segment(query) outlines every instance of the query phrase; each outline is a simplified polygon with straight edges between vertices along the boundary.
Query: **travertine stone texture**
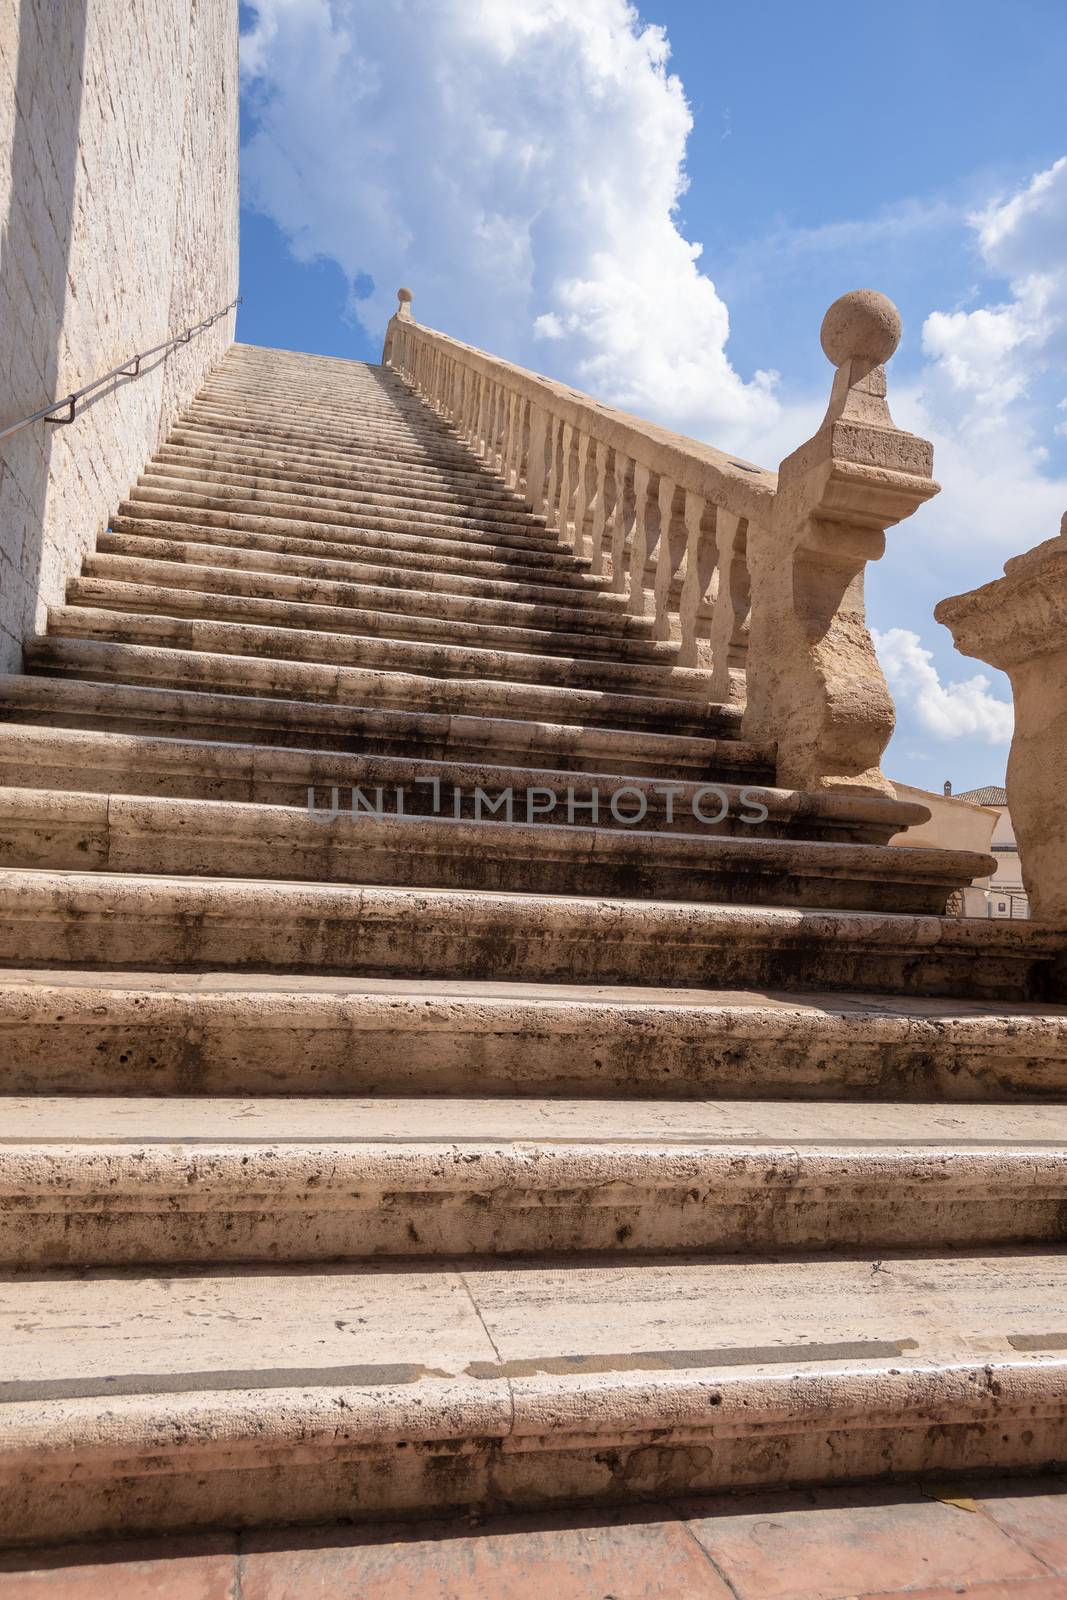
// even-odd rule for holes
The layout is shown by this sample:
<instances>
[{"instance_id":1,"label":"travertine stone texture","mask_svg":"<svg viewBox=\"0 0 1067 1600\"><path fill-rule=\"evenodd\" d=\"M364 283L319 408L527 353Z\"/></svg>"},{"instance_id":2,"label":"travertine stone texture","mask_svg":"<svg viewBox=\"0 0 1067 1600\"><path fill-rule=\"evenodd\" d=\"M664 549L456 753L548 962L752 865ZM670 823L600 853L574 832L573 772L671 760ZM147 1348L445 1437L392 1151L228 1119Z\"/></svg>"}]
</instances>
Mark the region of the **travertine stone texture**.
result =
<instances>
[{"instance_id":1,"label":"travertine stone texture","mask_svg":"<svg viewBox=\"0 0 1067 1600\"><path fill-rule=\"evenodd\" d=\"M1011 682L1015 708L1015 725L1007 771L1008 804L1019 848L1023 877L1034 917L1067 926L1067 512L1058 536L1005 563L1005 576L971 592L942 601L934 615L951 629L958 650L1005 670Z\"/></svg>"},{"instance_id":2,"label":"travertine stone texture","mask_svg":"<svg viewBox=\"0 0 1067 1600\"><path fill-rule=\"evenodd\" d=\"M154 0L150 6L131 6L123 0L84 0L64 6L48 0L5 0L0 9L0 218L6 219L0 253L0 326L5 350L0 425L21 418L226 305L237 293L237 0ZM165 358L152 357L139 377L99 391L69 428L39 422L0 444L0 666L16 666L24 638L44 625L46 606L57 601L117 502L233 337L232 315Z\"/></svg>"}]
</instances>

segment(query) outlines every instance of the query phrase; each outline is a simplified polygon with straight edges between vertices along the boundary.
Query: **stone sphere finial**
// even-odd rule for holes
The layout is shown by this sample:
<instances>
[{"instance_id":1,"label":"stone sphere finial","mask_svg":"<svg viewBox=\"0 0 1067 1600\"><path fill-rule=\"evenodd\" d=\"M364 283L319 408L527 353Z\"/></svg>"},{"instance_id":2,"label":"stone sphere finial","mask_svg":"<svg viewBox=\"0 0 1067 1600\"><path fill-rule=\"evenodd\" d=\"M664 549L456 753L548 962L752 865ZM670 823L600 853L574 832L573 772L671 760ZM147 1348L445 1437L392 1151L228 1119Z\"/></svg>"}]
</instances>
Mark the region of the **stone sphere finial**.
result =
<instances>
[{"instance_id":1,"label":"stone sphere finial","mask_svg":"<svg viewBox=\"0 0 1067 1600\"><path fill-rule=\"evenodd\" d=\"M397 292L397 299L400 304L410 304L414 298L411 289L404 287L400 287Z\"/></svg>"},{"instance_id":2,"label":"stone sphere finial","mask_svg":"<svg viewBox=\"0 0 1067 1600\"><path fill-rule=\"evenodd\" d=\"M851 359L866 360L878 366L888 361L898 347L902 330L900 314L894 302L876 290L860 289L842 295L830 306L823 319L820 334L821 345L830 362L838 368Z\"/></svg>"}]
</instances>

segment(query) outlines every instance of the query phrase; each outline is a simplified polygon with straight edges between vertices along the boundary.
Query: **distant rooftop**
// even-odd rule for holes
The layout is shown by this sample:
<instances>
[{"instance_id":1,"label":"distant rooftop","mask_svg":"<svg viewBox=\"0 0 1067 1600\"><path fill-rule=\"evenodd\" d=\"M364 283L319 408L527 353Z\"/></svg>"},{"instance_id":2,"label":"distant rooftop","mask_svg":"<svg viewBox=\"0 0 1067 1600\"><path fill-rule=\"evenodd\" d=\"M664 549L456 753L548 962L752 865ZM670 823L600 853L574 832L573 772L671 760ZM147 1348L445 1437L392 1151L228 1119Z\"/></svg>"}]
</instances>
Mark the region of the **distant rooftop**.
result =
<instances>
[{"instance_id":1,"label":"distant rooftop","mask_svg":"<svg viewBox=\"0 0 1067 1600\"><path fill-rule=\"evenodd\" d=\"M954 798L970 801L976 804L988 806L1005 807L1007 803L1006 789L1002 786L990 785L956 794Z\"/></svg>"}]
</instances>

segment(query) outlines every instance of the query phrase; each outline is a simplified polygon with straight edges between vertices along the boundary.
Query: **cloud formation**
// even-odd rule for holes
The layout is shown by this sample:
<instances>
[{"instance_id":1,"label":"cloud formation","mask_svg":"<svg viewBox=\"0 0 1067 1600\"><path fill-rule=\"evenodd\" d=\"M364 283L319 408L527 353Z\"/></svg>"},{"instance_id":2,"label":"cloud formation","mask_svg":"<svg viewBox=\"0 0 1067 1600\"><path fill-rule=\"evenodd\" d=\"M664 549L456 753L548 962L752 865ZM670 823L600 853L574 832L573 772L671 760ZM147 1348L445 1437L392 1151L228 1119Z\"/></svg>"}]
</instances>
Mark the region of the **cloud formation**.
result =
<instances>
[{"instance_id":1,"label":"cloud formation","mask_svg":"<svg viewBox=\"0 0 1067 1600\"><path fill-rule=\"evenodd\" d=\"M924 730L940 739L977 738L993 746L1010 742L1013 726L1013 707L990 693L990 678L980 671L965 679L943 683L934 664L932 652L924 647L917 632L903 628L895 627L873 635L878 657L891 689L915 716Z\"/></svg>"},{"instance_id":2,"label":"cloud formation","mask_svg":"<svg viewBox=\"0 0 1067 1600\"><path fill-rule=\"evenodd\" d=\"M339 262L353 286L353 311L371 334L381 333L399 283L410 283L426 321L520 362L545 368L608 401L704 437L731 440L773 427L778 414L774 374L759 372L745 382L727 358L728 312L711 279L699 269L701 246L682 236L677 216L691 116L681 82L667 67L669 48L663 29L645 25L622 0L374 0L257 0L257 21L242 42L243 72L256 126L242 157L245 197L276 220L304 260L323 254Z\"/></svg>"}]
</instances>

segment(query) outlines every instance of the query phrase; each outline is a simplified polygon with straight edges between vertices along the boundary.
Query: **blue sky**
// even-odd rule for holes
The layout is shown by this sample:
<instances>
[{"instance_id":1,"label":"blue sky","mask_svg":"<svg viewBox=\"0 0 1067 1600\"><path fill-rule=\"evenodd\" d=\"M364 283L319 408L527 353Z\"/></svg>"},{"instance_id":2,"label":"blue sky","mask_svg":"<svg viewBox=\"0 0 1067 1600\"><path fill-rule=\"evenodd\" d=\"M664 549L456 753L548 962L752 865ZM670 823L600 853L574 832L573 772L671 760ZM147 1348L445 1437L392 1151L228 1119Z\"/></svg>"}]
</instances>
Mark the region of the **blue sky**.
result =
<instances>
[{"instance_id":1,"label":"blue sky","mask_svg":"<svg viewBox=\"0 0 1067 1600\"><path fill-rule=\"evenodd\" d=\"M420 320L771 467L817 426L832 376L817 342L822 312L841 291L869 284L893 296L904 315L905 335L889 374L896 421L932 437L943 494L889 536L887 557L868 571L868 611L898 708L898 729L884 765L892 777L937 789L948 776L958 789L1002 780L1010 726L1006 680L958 654L931 615L936 600L997 576L1006 557L1054 535L1067 502L1067 123L1062 110L1067 10L1060 0L900 0L892 7L673 0L629 10L624 0L306 0L265 0L243 8L242 340L375 360L398 282L411 284Z\"/></svg>"}]
</instances>

